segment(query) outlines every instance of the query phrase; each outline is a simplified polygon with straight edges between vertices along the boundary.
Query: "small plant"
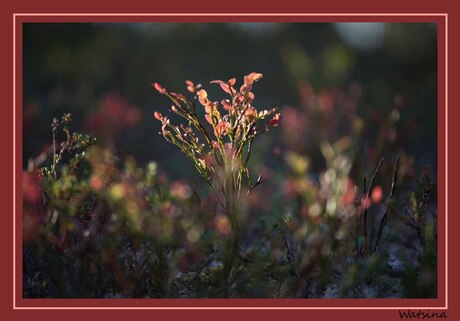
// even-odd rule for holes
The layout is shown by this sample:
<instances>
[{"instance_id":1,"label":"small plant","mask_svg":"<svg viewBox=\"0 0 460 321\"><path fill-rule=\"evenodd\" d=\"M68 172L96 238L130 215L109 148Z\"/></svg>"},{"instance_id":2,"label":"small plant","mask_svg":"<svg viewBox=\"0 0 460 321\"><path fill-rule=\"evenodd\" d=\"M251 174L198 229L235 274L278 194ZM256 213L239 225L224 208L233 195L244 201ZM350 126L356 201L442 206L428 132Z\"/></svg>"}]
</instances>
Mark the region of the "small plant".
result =
<instances>
[{"instance_id":1,"label":"small plant","mask_svg":"<svg viewBox=\"0 0 460 321\"><path fill-rule=\"evenodd\" d=\"M252 189L263 181L260 175L254 184L247 165L250 159L253 140L258 136L269 131L270 127L277 127L281 119L281 115L276 108L258 111L253 104L255 96L252 90L254 83L262 79L262 74L254 72L244 76L244 82L239 90L234 89L237 79L233 78L227 81L216 80L211 83L220 85L223 91L229 95L229 99L224 99L220 102L221 110L217 101L212 101L200 84L196 85L190 81L186 81L187 90L194 95L192 99L178 93L170 92L157 83L152 85L160 93L166 95L173 103L169 111L184 119L185 123L175 124L167 117L156 111L153 116L162 123L161 133L166 141L178 147L193 164L198 172L215 192L218 200L229 222L228 239L223 269L224 281L228 281L235 256L239 250L240 229L239 204L244 193L248 194ZM197 101L204 110L204 117L201 109L197 108Z\"/></svg>"},{"instance_id":2,"label":"small plant","mask_svg":"<svg viewBox=\"0 0 460 321\"><path fill-rule=\"evenodd\" d=\"M62 161L64 156L66 155L72 159L71 165L71 169L75 170L79 161L84 154L85 150L96 142L95 138L85 134L77 133L71 133L68 126L72 119L71 114L67 113L60 118L54 118L51 125L53 142L52 145L52 163L49 167L45 167L41 170L44 176L53 176L56 180L58 177L57 167ZM57 141L59 135L64 137L63 141L59 144Z\"/></svg>"}]
</instances>

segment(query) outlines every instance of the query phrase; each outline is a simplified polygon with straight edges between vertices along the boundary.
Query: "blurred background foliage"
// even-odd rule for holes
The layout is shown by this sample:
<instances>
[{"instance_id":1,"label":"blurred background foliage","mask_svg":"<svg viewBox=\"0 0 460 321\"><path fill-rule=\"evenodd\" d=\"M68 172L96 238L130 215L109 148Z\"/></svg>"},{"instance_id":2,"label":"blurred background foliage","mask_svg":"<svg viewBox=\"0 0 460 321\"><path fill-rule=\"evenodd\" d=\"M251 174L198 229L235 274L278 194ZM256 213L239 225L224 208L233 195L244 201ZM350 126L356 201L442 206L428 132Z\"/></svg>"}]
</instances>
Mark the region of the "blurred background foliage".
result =
<instances>
[{"instance_id":1,"label":"blurred background foliage","mask_svg":"<svg viewBox=\"0 0 460 321\"><path fill-rule=\"evenodd\" d=\"M192 168L173 146L161 143L162 136L156 135L159 125L152 121L153 110L169 107L167 100L152 91L151 83L156 81L176 91L185 91L184 79L189 79L207 85L210 80L240 77L252 71L262 72L266 77L258 86L257 107L291 107L299 109L302 102L299 85L307 82L316 92L337 87L345 89L352 88L361 94L356 104L357 113L367 122L370 137L376 134L377 129L371 124L372 117L386 116L397 103L401 104L401 123L412 125L409 136L401 147L415 157L418 164L436 166L437 120L437 45L436 26L431 24L365 23L354 24L306 23L281 24L271 23L223 23L203 24L199 23L107 24L54 24L29 23L24 25L23 59L24 63L24 132L23 165L31 157L39 153L45 142L49 142L49 125L55 116L68 112L73 113L74 127L86 129L100 138L110 138L121 155L133 155L141 164L154 159L172 176L192 178L194 174ZM104 116L104 103L108 118L117 112L111 111L117 103L137 106L139 114L131 115L133 125L128 131ZM313 168L320 169L322 161L313 158ZM100 124L94 118L96 113L101 114ZM118 122L130 122L117 115ZM317 149L312 151L317 159L320 155ZM113 95L112 103L107 101L107 95Z\"/></svg>"},{"instance_id":2,"label":"blurred background foliage","mask_svg":"<svg viewBox=\"0 0 460 321\"><path fill-rule=\"evenodd\" d=\"M23 90L24 296L35 297L435 297L437 288L436 219L437 125L437 25L414 23L135 23L104 24L27 23L23 25ZM171 103L152 89L151 82L158 82L173 91L186 93L184 80L202 83L213 100L223 99L217 86L208 85L212 79L242 78L253 70L265 76L255 87L255 106L260 109L279 107L284 119L279 127L255 141L249 166L253 175L260 173L265 180L240 206L244 228L241 259L234 269L231 286L220 284L218 275L222 265L222 241L228 234L228 220L182 153L159 136L160 124L152 118L154 110L166 112ZM73 131L96 136L97 144L87 149L90 138L84 135L67 136L66 155L55 168L49 167L41 179L37 169L50 164L53 138L50 124L65 113L72 113L72 123L66 120L62 132L54 122L58 143ZM382 157L386 158L371 189L368 184ZM367 234L363 234L363 213L368 211ZM383 230L379 232L380 221L389 214ZM390 197L392 183L396 183L396 194ZM393 178L398 154L397 177Z\"/></svg>"}]
</instances>

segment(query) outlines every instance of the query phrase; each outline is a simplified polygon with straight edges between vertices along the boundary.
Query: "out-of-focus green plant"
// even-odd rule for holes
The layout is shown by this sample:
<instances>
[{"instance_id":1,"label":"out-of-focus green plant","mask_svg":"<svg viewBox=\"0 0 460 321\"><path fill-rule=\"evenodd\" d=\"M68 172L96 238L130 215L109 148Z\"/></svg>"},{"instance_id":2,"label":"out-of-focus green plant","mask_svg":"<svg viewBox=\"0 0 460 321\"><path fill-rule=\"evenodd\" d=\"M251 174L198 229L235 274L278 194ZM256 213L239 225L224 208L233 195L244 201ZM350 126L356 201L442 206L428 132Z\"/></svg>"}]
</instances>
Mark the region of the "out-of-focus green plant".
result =
<instances>
[{"instance_id":1,"label":"out-of-focus green plant","mask_svg":"<svg viewBox=\"0 0 460 321\"><path fill-rule=\"evenodd\" d=\"M407 272L403 278L403 290L406 297L417 297L421 295L425 297L431 297L436 296L437 290L437 215L430 205L431 199L435 190L436 184L431 177L429 168L426 166L420 178L412 177L410 178L416 184L417 189L408 193L408 202L403 202L404 213L399 217L406 225L416 232L420 245L416 259L417 265L412 262L406 264Z\"/></svg>"},{"instance_id":2,"label":"out-of-focus green plant","mask_svg":"<svg viewBox=\"0 0 460 321\"><path fill-rule=\"evenodd\" d=\"M131 157L121 164L111 150L94 144L94 139L88 136L71 132L69 128L71 117L65 114L60 120L53 120L53 144L45 154L29 162L29 169L23 173L24 213L23 220L24 242L24 297L162 297L175 296L179 286L188 287L188 283L177 285L174 280L178 271L190 271L208 251L205 241L199 242L204 231L203 222L199 222L189 213L196 209L192 188L181 182L169 183L166 178L159 174L156 163L150 163L144 168L139 168Z\"/></svg>"},{"instance_id":3,"label":"out-of-focus green plant","mask_svg":"<svg viewBox=\"0 0 460 321\"><path fill-rule=\"evenodd\" d=\"M275 180L284 180L282 198L273 204L283 204L279 209L279 262L290 268L289 278L280 278L281 296L332 297L397 297L417 294L426 297L432 297L435 286L429 276L434 272L433 265L421 264L426 256L415 253L412 248L418 246L413 232L408 232L400 222L402 213L406 211L401 201L402 195L414 189L403 178L411 175L413 171L413 161L407 153L397 147L404 125L399 123L400 104L391 109L388 117L379 115L379 136L374 138L367 135L367 127L373 126L373 118L365 122L358 112L360 86L353 84L349 93L337 88L331 90L325 89L317 93L308 85L301 85L302 110L286 107L282 111L284 118L281 128L283 133L281 146L287 149L284 153L284 161L289 171L280 174ZM430 240L436 240L432 222L426 227L414 224L416 214L411 214L413 219L406 219L417 234L427 227ZM379 154L390 154L389 147L402 154L393 162L385 161ZM425 193L421 194L410 208L418 208ZM423 189L432 191L434 185L426 183ZM317 149L325 163L318 162ZM431 254L429 262L436 262L436 256ZM423 249L420 253L435 253ZM425 178L416 185L423 185L422 181L430 181ZM408 246L410 250L400 252Z\"/></svg>"},{"instance_id":4,"label":"out-of-focus green plant","mask_svg":"<svg viewBox=\"0 0 460 321\"><path fill-rule=\"evenodd\" d=\"M241 232L241 217L239 206L242 197L263 181L260 176L253 184L247 165L250 158L253 141L258 135L269 131L270 127L278 126L282 115L274 108L267 110L257 111L253 104L255 96L252 90L253 84L262 78L262 74L254 72L244 76L244 82L239 90L235 90L236 78L225 81L218 80L210 82L219 85L225 93L229 95L229 99L222 100L220 104L225 112L223 116L219 110L219 103L211 100L204 89L190 81L186 81L187 90L195 96L192 100L183 95L168 91L159 84L154 82L153 87L160 93L165 95L174 103L169 111L180 116L185 120L185 124L176 125L167 117L158 112L154 113L155 118L161 122L162 126L161 133L168 142L177 146L193 164L198 172L205 180L213 190L218 192L217 198L230 222L228 234L229 235L223 269L223 277L227 283L233 266L235 257L238 252ZM204 107L205 113L204 118L212 130L213 135L206 129L196 105L197 101Z\"/></svg>"}]
</instances>

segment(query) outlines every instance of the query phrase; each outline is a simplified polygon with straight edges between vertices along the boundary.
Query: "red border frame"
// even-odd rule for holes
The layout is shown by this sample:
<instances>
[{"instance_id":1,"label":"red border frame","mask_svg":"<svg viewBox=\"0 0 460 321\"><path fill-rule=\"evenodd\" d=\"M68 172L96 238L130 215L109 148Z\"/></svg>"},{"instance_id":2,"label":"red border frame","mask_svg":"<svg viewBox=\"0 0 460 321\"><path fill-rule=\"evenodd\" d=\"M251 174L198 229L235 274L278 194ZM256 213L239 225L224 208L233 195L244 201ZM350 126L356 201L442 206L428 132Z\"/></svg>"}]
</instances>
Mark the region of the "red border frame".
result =
<instances>
[{"instance_id":1,"label":"red border frame","mask_svg":"<svg viewBox=\"0 0 460 321\"><path fill-rule=\"evenodd\" d=\"M90 315L94 317L102 316L123 319L132 315L147 317L158 316L168 317L233 318L237 316L263 316L267 318L298 317L302 318L314 316L325 318L356 318L393 319L400 318L396 308L384 309L387 305L411 306L434 311L435 307L447 307L447 292L451 308L447 310L449 319L453 317L452 302L454 298L451 287L443 287L442 281L446 276L444 268L458 266L452 257L450 261L439 260L439 299L416 300L408 299L393 300L389 299L365 300L350 299L328 300L324 299L314 300L257 300L217 300L102 300L34 300L18 298L13 299L11 294L14 287L11 281L13 273L12 267L2 267L2 280L5 285L2 291L2 315L7 315L15 319L28 319L37 315L44 317L75 319ZM341 16L281 16L276 9L266 16L182 16L173 18L165 16L152 18L140 15L132 16L126 20L119 16L105 16L93 15L85 17L63 16L30 16L15 20L13 14L17 12L91 12L91 6L85 9L52 7L49 3L39 8L37 3L31 2L26 5L19 5L9 10L4 20L11 22L12 16L15 27L25 21L87 22L92 21L185 21L189 22L198 21L214 22L221 21L282 21L286 22L303 21L383 21L418 22L427 21L427 17L438 23L438 140L439 214L440 235L445 235L451 243L456 236L446 230L447 216L442 215L447 209L447 191L452 189L452 184L445 190L447 175L447 161L452 162L450 158L443 159L444 155L448 157L443 138L447 144L447 137L457 129L447 126L447 110L439 107L447 106L447 91L446 80L448 76L445 68L447 53L447 16L417 16L406 14L395 16L374 15L370 16L355 15ZM16 120L22 119L22 94L20 90L22 81L21 50L21 32L16 32L16 57L11 53L3 54L5 70L11 70L11 74L5 73L2 77L4 88L10 88L13 93L11 78L14 69L11 63L15 58L16 66L16 97L6 98L6 106L12 106L16 102ZM16 209L22 209L21 186L16 183L16 191L11 190L12 173L7 169L4 177L8 177L3 195L6 214L13 212L11 201L16 194ZM19 255L14 256L11 249L12 231L8 228L11 217L5 219L1 248L7 257L13 257L20 272L22 262ZM12 138L13 124L9 121L14 117L6 110L1 130L5 132L1 137L3 146L8 150L13 150ZM65 310L52 311L49 306L67 306L75 304L95 308L102 305L106 306L107 310L78 310L74 307L71 311ZM13 156L13 161L22 159L21 121L16 126L16 148L17 154ZM357 7L357 3L344 9L341 2L337 0L334 12L342 13ZM133 12L119 2L115 2L111 12ZM13 44L12 25L2 29L2 39L11 39ZM274 307L275 304L291 307L311 306L309 310L284 310ZM17 212L16 236L21 240L20 216ZM262 309L243 309L231 310L235 305L250 307L258 304ZM205 310L203 303L208 306L225 306L225 310ZM288 6L291 12L310 12L293 5ZM22 293L20 276L16 280L16 294ZM129 310L134 305L152 309L156 306L157 310ZM446 253L447 247L443 241L438 243L440 253ZM2 162L2 167L11 169L13 165L10 160ZM427 12L447 12L438 8L429 8L425 5ZM453 284L459 278L449 273L449 283ZM21 166L16 166L16 177L21 177ZM185 8L191 4L184 4L183 13L198 8ZM369 12L389 12L380 8L367 11ZM458 174L457 170L449 168L449 175ZM155 12L153 11L140 8L135 12ZM377 307L377 310L365 310L364 306ZM450 220L454 225L458 219L451 215ZM332 310L330 306L341 306L339 310ZM93 12L103 12L105 8L98 8ZM13 309L14 303L22 310ZM248 12L255 12L254 8L248 8ZM170 8L162 12L175 12ZM451 116L458 112L448 111ZM178 309L179 304L187 309ZM163 310L158 309L159 305L164 306ZM226 12L221 9L213 12ZM451 23L448 30L452 30Z\"/></svg>"},{"instance_id":2,"label":"red border frame","mask_svg":"<svg viewBox=\"0 0 460 321\"><path fill-rule=\"evenodd\" d=\"M320 16L303 15L261 16L221 16L189 15L177 16L173 14L166 16L129 15L115 16L94 16L82 15L60 16L19 14L15 16L16 32L17 85L16 90L18 98L16 106L16 158L22 160L22 107L19 97L22 97L22 24L28 22L86 22L90 21L105 22L137 22L156 21L192 22L253 21L271 21L275 18L279 22L307 22L364 21L404 21L408 19L412 22L434 22L438 24L438 33L439 39L445 39L445 16L438 15L428 16L371 16L363 15L337 17L324 15ZM130 306L134 304L140 308L154 309L160 307L172 307L178 308L189 307L216 308L220 307L235 308L280 308L295 307L299 308L328 307L352 308L363 307L362 300L352 299L327 300L321 299L312 299L308 300L298 299L285 300L273 299L255 299L249 300L235 299L231 300L223 299L219 300L185 299L166 299L159 301L146 301L119 299L105 299L86 301L82 304L82 300L62 299L56 300L51 299L47 300L40 300L39 307L74 307L89 306L93 308L102 307ZM438 291L439 295L437 299L425 299L422 305L416 303L412 300L391 299L372 301L373 306L385 308L428 307L434 309L446 306L445 301L445 266L444 261L440 260ZM21 186L16 186L16 212L16 246L20 249L22 238L22 219L21 210L22 203ZM22 280L19 273L16 277L16 308L37 307L36 299L23 299L20 294L22 293ZM444 133L442 132L444 120L444 108L440 107L438 111L439 145L444 145ZM439 225L439 235L444 235L445 227L443 223L444 213L442 206L440 206ZM439 179L439 195L444 195L443 166L440 166ZM22 259L20 251L16 251L17 271L22 271ZM439 56L445 56L443 41L439 41ZM22 166L16 166L16 177L22 177ZM440 153L440 163L444 165L444 153ZM439 242L441 253L444 253L444 242ZM445 70L444 63L440 62L441 70ZM441 79L444 73L439 72Z\"/></svg>"}]
</instances>

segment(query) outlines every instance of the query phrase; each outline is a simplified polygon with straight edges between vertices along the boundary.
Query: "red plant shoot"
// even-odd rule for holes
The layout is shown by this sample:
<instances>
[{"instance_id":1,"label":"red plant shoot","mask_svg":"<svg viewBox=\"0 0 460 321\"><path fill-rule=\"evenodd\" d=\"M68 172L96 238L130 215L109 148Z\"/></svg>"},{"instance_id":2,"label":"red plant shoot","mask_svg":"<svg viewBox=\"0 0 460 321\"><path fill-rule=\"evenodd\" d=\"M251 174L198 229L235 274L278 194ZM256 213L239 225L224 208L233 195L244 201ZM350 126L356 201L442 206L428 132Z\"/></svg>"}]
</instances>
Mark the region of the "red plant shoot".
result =
<instances>
[{"instance_id":1,"label":"red plant shoot","mask_svg":"<svg viewBox=\"0 0 460 321\"><path fill-rule=\"evenodd\" d=\"M188 92L195 94L192 99L178 93L170 92L158 83L151 84L158 92L167 96L174 103L169 111L185 119L183 123L173 124L168 117L156 111L153 116L162 123L161 132L166 141L177 146L193 164L198 172L213 190L225 214L229 219L231 233L226 252L224 263L224 279L228 278L232 268L234 258L239 249L240 227L238 211L238 205L242 196L241 192L243 188L249 193L252 189L263 181L260 176L256 182L252 183L247 165L250 158L253 140L258 136L269 131L271 127L277 127L281 120L281 114L277 112L277 107L258 111L253 104L255 96L252 91L253 85L263 77L261 73L252 72L244 77L244 81L239 90L235 89L236 79L232 78L226 81L214 80L211 84L218 84L229 97L220 102L211 100L206 90L189 80L185 82ZM205 111L204 120L200 116L202 112L200 108ZM208 130L210 124L212 131Z\"/></svg>"}]
</instances>

